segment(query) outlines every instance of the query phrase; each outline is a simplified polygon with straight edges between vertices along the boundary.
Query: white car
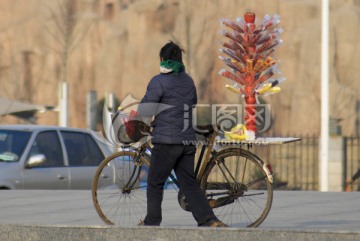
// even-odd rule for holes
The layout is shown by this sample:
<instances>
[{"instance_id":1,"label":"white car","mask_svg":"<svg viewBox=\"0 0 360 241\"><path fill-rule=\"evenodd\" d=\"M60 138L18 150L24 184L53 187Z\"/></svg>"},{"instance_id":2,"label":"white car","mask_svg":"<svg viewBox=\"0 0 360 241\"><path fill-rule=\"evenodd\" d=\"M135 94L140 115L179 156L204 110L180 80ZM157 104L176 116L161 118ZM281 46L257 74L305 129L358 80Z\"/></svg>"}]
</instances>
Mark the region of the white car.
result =
<instances>
[{"instance_id":1,"label":"white car","mask_svg":"<svg viewBox=\"0 0 360 241\"><path fill-rule=\"evenodd\" d=\"M96 171L97 167L109 152L109 150L103 150L106 146L99 143L91 132L83 129L67 128L52 126L28 125L0 125L0 189L91 189L92 180Z\"/></svg>"}]
</instances>

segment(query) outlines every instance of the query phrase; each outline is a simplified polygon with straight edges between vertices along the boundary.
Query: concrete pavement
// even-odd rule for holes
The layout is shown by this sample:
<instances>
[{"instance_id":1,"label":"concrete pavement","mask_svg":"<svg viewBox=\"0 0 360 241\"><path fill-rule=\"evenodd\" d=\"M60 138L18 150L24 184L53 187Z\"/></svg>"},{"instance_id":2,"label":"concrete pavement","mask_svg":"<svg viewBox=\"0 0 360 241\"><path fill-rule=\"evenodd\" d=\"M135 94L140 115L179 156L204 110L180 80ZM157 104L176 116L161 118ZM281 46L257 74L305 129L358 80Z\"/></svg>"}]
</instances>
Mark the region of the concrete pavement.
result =
<instances>
[{"instance_id":1,"label":"concrete pavement","mask_svg":"<svg viewBox=\"0 0 360 241\"><path fill-rule=\"evenodd\" d=\"M273 205L268 217L262 225L255 229L244 229L232 228L220 229L198 228L190 213L182 210L179 206L176 199L172 193L165 193L163 207L163 220L162 227L158 228L141 227L127 228L112 227L106 226L98 216L93 206L90 191L71 191L63 190L59 191L33 190L0 191L0 240L10 241L15 240L131 240L247 240L360 240L360 192L330 192L326 193L297 191L275 191Z\"/></svg>"}]
</instances>

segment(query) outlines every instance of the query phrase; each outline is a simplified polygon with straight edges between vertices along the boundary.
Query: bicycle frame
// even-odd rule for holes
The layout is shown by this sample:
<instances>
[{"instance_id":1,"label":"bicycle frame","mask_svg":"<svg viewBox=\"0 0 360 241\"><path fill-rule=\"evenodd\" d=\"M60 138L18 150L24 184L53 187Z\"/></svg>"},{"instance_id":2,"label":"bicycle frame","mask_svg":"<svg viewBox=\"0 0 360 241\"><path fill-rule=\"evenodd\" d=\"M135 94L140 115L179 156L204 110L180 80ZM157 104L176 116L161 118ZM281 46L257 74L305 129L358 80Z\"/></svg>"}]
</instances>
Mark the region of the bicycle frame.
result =
<instances>
[{"instance_id":1,"label":"bicycle frame","mask_svg":"<svg viewBox=\"0 0 360 241\"><path fill-rule=\"evenodd\" d=\"M197 164L195 171L195 175L196 175L198 181L200 181L203 175L207 165L211 160L210 155L212 154L216 154L216 152L213 148L216 136L217 136L218 132L217 130L214 130L210 138L207 139L205 145L202 145L200 155L198 159ZM203 158L204 156L204 152L205 154L205 158ZM206 163L203 163L203 159L204 161ZM206 149L206 154L205 152Z\"/></svg>"}]
</instances>

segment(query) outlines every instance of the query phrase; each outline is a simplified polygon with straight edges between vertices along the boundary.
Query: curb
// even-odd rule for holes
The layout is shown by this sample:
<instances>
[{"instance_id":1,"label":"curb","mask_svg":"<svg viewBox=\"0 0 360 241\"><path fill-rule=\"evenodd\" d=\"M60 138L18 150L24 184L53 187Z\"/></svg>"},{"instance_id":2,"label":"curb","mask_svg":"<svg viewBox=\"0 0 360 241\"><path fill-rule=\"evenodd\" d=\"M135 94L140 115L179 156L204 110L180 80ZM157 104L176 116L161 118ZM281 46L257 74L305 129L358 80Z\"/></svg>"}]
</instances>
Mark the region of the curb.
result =
<instances>
[{"instance_id":1,"label":"curb","mask_svg":"<svg viewBox=\"0 0 360 241\"><path fill-rule=\"evenodd\" d=\"M141 240L154 241L191 241L195 240L200 241L223 240L236 240L261 241L265 240L270 241L299 241L303 240L330 241L339 241L337 240L347 241L360 240L360 232L342 231L324 231L302 230L281 230L253 229L223 228L173 228L151 227L133 227L129 228L96 226L64 226L28 225L4 224L0 226L0 240L13 241L70 241L95 241L132 240L137 241Z\"/></svg>"}]
</instances>

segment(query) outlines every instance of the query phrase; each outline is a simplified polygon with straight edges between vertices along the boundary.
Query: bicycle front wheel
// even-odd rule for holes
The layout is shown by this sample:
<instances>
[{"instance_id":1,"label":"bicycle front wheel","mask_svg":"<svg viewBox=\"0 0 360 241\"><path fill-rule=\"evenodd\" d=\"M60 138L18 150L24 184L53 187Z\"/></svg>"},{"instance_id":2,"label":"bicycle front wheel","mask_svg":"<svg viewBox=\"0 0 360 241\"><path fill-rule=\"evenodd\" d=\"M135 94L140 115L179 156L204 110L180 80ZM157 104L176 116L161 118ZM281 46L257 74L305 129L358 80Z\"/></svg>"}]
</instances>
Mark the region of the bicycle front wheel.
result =
<instances>
[{"instance_id":1,"label":"bicycle front wheel","mask_svg":"<svg viewBox=\"0 0 360 241\"><path fill-rule=\"evenodd\" d=\"M129 226L133 226L139 223L140 219L144 219L146 212L146 183L141 181L142 171L147 170L143 165L144 162L136 159L137 152L125 151L121 151L113 154L102 161L99 166L94 177L92 185L92 197L95 208L98 214L105 223L110 225Z\"/></svg>"},{"instance_id":2,"label":"bicycle front wheel","mask_svg":"<svg viewBox=\"0 0 360 241\"><path fill-rule=\"evenodd\" d=\"M248 151L241 149L230 148L222 151L215 155L205 170L204 174L201 181L201 188L206 191L206 195L210 204L213 208L216 216L225 223L231 226L238 227L256 227L264 221L270 210L272 204L273 194L272 183L270 182L266 172L263 167L264 163L255 155Z\"/></svg>"}]
</instances>

